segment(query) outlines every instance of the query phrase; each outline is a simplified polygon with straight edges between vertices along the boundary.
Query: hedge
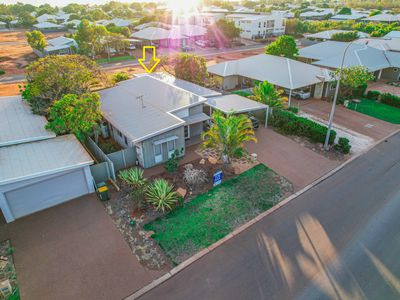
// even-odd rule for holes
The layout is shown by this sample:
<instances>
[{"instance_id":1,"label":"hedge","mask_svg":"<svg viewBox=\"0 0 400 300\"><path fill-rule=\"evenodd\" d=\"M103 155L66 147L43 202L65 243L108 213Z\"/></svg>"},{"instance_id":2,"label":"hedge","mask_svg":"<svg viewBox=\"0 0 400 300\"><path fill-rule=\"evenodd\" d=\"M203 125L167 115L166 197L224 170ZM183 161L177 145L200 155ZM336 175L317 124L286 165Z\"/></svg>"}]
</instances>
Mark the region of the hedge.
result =
<instances>
[{"instance_id":1,"label":"hedge","mask_svg":"<svg viewBox=\"0 0 400 300\"><path fill-rule=\"evenodd\" d=\"M389 93L383 93L382 95L381 93L380 99L381 103L382 103L395 107L400 108L400 97Z\"/></svg>"},{"instance_id":2,"label":"hedge","mask_svg":"<svg viewBox=\"0 0 400 300\"><path fill-rule=\"evenodd\" d=\"M326 137L327 131L327 127L306 118L297 116L291 112L286 110L274 110L273 114L270 119L270 124L285 134L294 135L300 136L308 138L312 141L318 143L324 143ZM336 132L333 130L331 130L329 144L333 144L335 140L336 136Z\"/></svg>"},{"instance_id":3,"label":"hedge","mask_svg":"<svg viewBox=\"0 0 400 300\"><path fill-rule=\"evenodd\" d=\"M367 93L366 97L369 99L374 100L378 100L378 99L381 94L381 92L379 91L373 90L369 90Z\"/></svg>"}]
</instances>

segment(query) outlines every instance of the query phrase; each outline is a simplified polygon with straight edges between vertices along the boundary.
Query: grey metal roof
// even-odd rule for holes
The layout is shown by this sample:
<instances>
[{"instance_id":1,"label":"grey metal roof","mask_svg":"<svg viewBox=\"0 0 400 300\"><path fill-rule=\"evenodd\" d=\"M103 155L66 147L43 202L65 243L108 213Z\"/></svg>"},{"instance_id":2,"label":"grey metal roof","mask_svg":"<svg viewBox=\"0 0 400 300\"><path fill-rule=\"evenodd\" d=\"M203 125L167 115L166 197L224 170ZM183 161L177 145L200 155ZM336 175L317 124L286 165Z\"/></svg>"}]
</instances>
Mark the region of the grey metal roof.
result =
<instances>
[{"instance_id":1,"label":"grey metal roof","mask_svg":"<svg viewBox=\"0 0 400 300\"><path fill-rule=\"evenodd\" d=\"M400 38L400 31L392 31L388 33L383 37L386 38Z\"/></svg>"},{"instance_id":2,"label":"grey metal roof","mask_svg":"<svg viewBox=\"0 0 400 300\"><path fill-rule=\"evenodd\" d=\"M332 38L332 35L339 33L342 33L353 32L349 30L325 30L327 31L322 31L317 33L311 34L305 34L304 36L308 38L323 39L324 39L328 40ZM358 32L358 37L368 37L369 35L363 32Z\"/></svg>"},{"instance_id":3,"label":"grey metal roof","mask_svg":"<svg viewBox=\"0 0 400 300\"><path fill-rule=\"evenodd\" d=\"M363 66L367 68L371 71L375 71L390 67L391 66L385 55L384 51L363 44L353 43L350 46L346 54L344 65L347 67L356 66ZM330 68L339 68L341 64L342 56L348 43L344 42L328 41L319 43L299 50L299 56L301 57L318 60L312 64Z\"/></svg>"},{"instance_id":4,"label":"grey metal roof","mask_svg":"<svg viewBox=\"0 0 400 300\"><path fill-rule=\"evenodd\" d=\"M20 181L25 179L48 175L91 164L94 162L89 155L74 135L65 135L54 138L0 148L0 184L5 184Z\"/></svg>"},{"instance_id":5,"label":"grey metal roof","mask_svg":"<svg viewBox=\"0 0 400 300\"><path fill-rule=\"evenodd\" d=\"M329 70L294 60L282 57L264 54L257 55L241 59L221 63L208 67L208 71L213 74L224 77L236 75L241 76L260 81L268 81L273 84L282 87L290 89L296 89L322 82L324 80L330 80Z\"/></svg>"},{"instance_id":6,"label":"grey metal roof","mask_svg":"<svg viewBox=\"0 0 400 300\"><path fill-rule=\"evenodd\" d=\"M400 52L397 52L387 51L385 54L390 63L392 67L396 68L400 68Z\"/></svg>"},{"instance_id":7,"label":"grey metal roof","mask_svg":"<svg viewBox=\"0 0 400 300\"><path fill-rule=\"evenodd\" d=\"M209 97L221 95L221 93L201 86L190 82L188 81L177 78L169 74L168 74L160 72L156 73L152 73L148 75L155 78L156 78L174 86L181 88L190 92L197 95L204 97ZM140 77L141 76L147 75L148 74L137 74L136 76Z\"/></svg>"},{"instance_id":8,"label":"grey metal roof","mask_svg":"<svg viewBox=\"0 0 400 300\"><path fill-rule=\"evenodd\" d=\"M210 119L210 117L204 113L198 113L198 114L187 116L189 117L184 117L182 118L185 122L186 125L189 125L202 122Z\"/></svg>"},{"instance_id":9,"label":"grey metal roof","mask_svg":"<svg viewBox=\"0 0 400 300\"><path fill-rule=\"evenodd\" d=\"M171 113L176 111L206 102L206 99L187 91L147 75L122 82L118 86L100 91L101 101L101 107L104 117L131 140L137 142L158 134L171 130L180 126L184 125L184 121ZM143 96L143 105L139 97Z\"/></svg>"},{"instance_id":10,"label":"grey metal roof","mask_svg":"<svg viewBox=\"0 0 400 300\"><path fill-rule=\"evenodd\" d=\"M400 14L396 15L390 14L382 13L369 17L366 18L362 21L376 22L396 22L400 21Z\"/></svg>"},{"instance_id":11,"label":"grey metal roof","mask_svg":"<svg viewBox=\"0 0 400 300\"><path fill-rule=\"evenodd\" d=\"M268 106L264 104L247 98L239 95L233 94L229 94L227 95L220 96L209 98L207 100L207 104L213 108L219 110L224 113L232 113L230 112L240 113L249 112L264 109L266 109Z\"/></svg>"},{"instance_id":12,"label":"grey metal roof","mask_svg":"<svg viewBox=\"0 0 400 300\"><path fill-rule=\"evenodd\" d=\"M55 137L55 134L45 129L47 121L44 116L34 115L31 111L30 106L24 102L20 96L10 96L8 97L0 97L0 147L3 146L16 144Z\"/></svg>"},{"instance_id":13,"label":"grey metal roof","mask_svg":"<svg viewBox=\"0 0 400 300\"><path fill-rule=\"evenodd\" d=\"M40 29L55 28L62 28L63 26L53 23L49 22L41 22L43 23L38 23L33 25L33 27Z\"/></svg>"}]
</instances>

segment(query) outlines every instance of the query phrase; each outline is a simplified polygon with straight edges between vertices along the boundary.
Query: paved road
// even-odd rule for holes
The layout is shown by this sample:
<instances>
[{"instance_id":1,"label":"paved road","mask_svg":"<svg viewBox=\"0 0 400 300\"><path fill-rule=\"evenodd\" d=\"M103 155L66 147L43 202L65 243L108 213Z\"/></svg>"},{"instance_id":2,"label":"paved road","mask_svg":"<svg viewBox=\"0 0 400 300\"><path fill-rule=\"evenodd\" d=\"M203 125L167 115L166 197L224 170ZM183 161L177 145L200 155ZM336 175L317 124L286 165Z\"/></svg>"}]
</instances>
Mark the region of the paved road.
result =
<instances>
[{"instance_id":1,"label":"paved road","mask_svg":"<svg viewBox=\"0 0 400 300\"><path fill-rule=\"evenodd\" d=\"M158 287L144 295L141 299L280 299L400 299L400 293L400 159L400 133L359 158L331 177L221 246Z\"/></svg>"}]
</instances>

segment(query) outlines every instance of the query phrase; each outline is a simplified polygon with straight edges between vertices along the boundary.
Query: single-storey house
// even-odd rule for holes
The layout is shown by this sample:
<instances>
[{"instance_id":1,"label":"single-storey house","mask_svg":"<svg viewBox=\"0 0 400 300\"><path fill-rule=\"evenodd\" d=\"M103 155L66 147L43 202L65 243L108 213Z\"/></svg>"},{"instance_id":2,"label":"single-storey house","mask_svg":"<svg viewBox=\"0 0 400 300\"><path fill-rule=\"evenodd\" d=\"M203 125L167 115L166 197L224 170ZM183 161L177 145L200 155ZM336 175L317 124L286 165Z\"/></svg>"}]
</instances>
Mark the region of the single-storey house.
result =
<instances>
[{"instance_id":1,"label":"single-storey house","mask_svg":"<svg viewBox=\"0 0 400 300\"><path fill-rule=\"evenodd\" d=\"M319 98L328 96L331 90L329 82L331 77L327 69L315 66L291 59L282 57L264 54L257 55L237 60L229 61L213 65L208 67L208 72L221 80L221 89L226 90L248 87L253 85L254 81L267 81L279 87L289 90L289 102L293 90L301 90L310 92L312 97Z\"/></svg>"},{"instance_id":2,"label":"single-storey house","mask_svg":"<svg viewBox=\"0 0 400 300\"><path fill-rule=\"evenodd\" d=\"M148 168L167 161L176 150L185 152L186 144L190 144L200 139L205 123L209 118L203 111L203 105L207 100L203 97L148 75L121 82L116 86L99 92L101 99L101 109L105 120L107 121L110 135L124 148L132 147L136 149L138 164L144 168Z\"/></svg>"},{"instance_id":3,"label":"single-storey house","mask_svg":"<svg viewBox=\"0 0 400 300\"><path fill-rule=\"evenodd\" d=\"M349 47L345 57L344 65L345 67L358 66L365 66L370 72L374 73L376 79L384 78L392 80L399 80L399 68L397 56L400 56L400 53L391 52L378 49L365 44L357 43L353 43ZM299 50L299 59L303 61L334 70L340 68L343 54L348 44L347 42L326 41Z\"/></svg>"},{"instance_id":4,"label":"single-storey house","mask_svg":"<svg viewBox=\"0 0 400 300\"><path fill-rule=\"evenodd\" d=\"M309 11L304 12L300 13L300 18L310 20L323 20L333 15L334 15L334 9L326 8L328 9L320 9Z\"/></svg>"},{"instance_id":5,"label":"single-storey house","mask_svg":"<svg viewBox=\"0 0 400 300\"><path fill-rule=\"evenodd\" d=\"M107 26L108 25L113 24L118 27L128 27L133 24L132 23L132 22L128 20L117 18L113 18L115 19L107 20L102 20L96 21L96 24L99 25Z\"/></svg>"},{"instance_id":6,"label":"single-storey house","mask_svg":"<svg viewBox=\"0 0 400 300\"><path fill-rule=\"evenodd\" d=\"M57 20L57 16L55 15L48 14L45 14L41 15L37 17L36 18L37 22L40 23L46 22L52 20Z\"/></svg>"},{"instance_id":7,"label":"single-storey house","mask_svg":"<svg viewBox=\"0 0 400 300\"><path fill-rule=\"evenodd\" d=\"M47 46L41 51L34 49L33 50L38 56L42 57L50 55L56 55L71 54L75 53L78 48L78 45L74 39L61 36L56 38L47 40Z\"/></svg>"},{"instance_id":8,"label":"single-storey house","mask_svg":"<svg viewBox=\"0 0 400 300\"><path fill-rule=\"evenodd\" d=\"M321 41L331 40L333 35L341 33L346 33L351 32L353 31L345 30L325 30L327 31L323 31L311 34L304 34L305 38ZM370 36L366 33L362 32L357 32L358 34L358 38L367 38Z\"/></svg>"},{"instance_id":9,"label":"single-storey house","mask_svg":"<svg viewBox=\"0 0 400 300\"><path fill-rule=\"evenodd\" d=\"M44 117L32 114L30 107L18 96L0 97L0 126L2 130L0 134L0 207L6 221L10 222L16 219L56 205L86 194L94 192L93 180L89 166L94 163L90 156L74 135L57 136L45 129L46 121Z\"/></svg>"},{"instance_id":10,"label":"single-storey house","mask_svg":"<svg viewBox=\"0 0 400 300\"><path fill-rule=\"evenodd\" d=\"M361 13L357 12L351 12L353 13L349 15L343 14L337 14L331 17L330 20L337 21L351 21L349 20L358 21L363 19L366 17L368 17L368 14Z\"/></svg>"},{"instance_id":11,"label":"single-storey house","mask_svg":"<svg viewBox=\"0 0 400 300\"><path fill-rule=\"evenodd\" d=\"M384 23L400 22L400 14L394 15L395 14L382 13L369 17L365 18L361 21L369 22Z\"/></svg>"},{"instance_id":12,"label":"single-storey house","mask_svg":"<svg viewBox=\"0 0 400 300\"><path fill-rule=\"evenodd\" d=\"M38 23L33 25L32 27L37 30L45 32L54 31L59 31L64 30L64 26L62 25L57 24L49 22L41 22L43 23Z\"/></svg>"},{"instance_id":13,"label":"single-storey house","mask_svg":"<svg viewBox=\"0 0 400 300\"><path fill-rule=\"evenodd\" d=\"M6 23L2 21L0 21L0 29L6 29L7 27L7 23Z\"/></svg>"},{"instance_id":14,"label":"single-storey house","mask_svg":"<svg viewBox=\"0 0 400 300\"><path fill-rule=\"evenodd\" d=\"M389 39L396 38L400 38L400 31L392 31L388 33L382 38Z\"/></svg>"},{"instance_id":15,"label":"single-storey house","mask_svg":"<svg viewBox=\"0 0 400 300\"><path fill-rule=\"evenodd\" d=\"M155 45L159 47L169 48L170 47L174 48L178 48L185 44L188 39L187 37L182 35L178 30L172 30L159 27L148 27L139 31L132 33L130 37L136 39L141 40L144 45Z\"/></svg>"}]
</instances>

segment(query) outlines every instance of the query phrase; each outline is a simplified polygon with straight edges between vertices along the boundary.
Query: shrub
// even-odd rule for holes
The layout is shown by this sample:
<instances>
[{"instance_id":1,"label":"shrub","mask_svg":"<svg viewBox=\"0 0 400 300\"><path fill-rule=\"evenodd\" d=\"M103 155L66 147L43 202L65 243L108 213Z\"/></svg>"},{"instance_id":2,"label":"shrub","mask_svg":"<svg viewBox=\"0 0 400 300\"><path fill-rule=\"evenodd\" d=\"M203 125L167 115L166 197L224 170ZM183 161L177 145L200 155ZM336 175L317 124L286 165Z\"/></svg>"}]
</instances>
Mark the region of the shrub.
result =
<instances>
[{"instance_id":1,"label":"shrub","mask_svg":"<svg viewBox=\"0 0 400 300\"><path fill-rule=\"evenodd\" d=\"M123 72L118 72L113 74L113 81L116 83L129 79L129 75L127 73Z\"/></svg>"},{"instance_id":2,"label":"shrub","mask_svg":"<svg viewBox=\"0 0 400 300\"><path fill-rule=\"evenodd\" d=\"M389 93L382 93L380 97L380 101L385 104L395 107L400 108L400 97Z\"/></svg>"},{"instance_id":3,"label":"shrub","mask_svg":"<svg viewBox=\"0 0 400 300\"><path fill-rule=\"evenodd\" d=\"M0 70L0 76L5 74L5 71L1 69Z\"/></svg>"},{"instance_id":4,"label":"shrub","mask_svg":"<svg viewBox=\"0 0 400 300\"><path fill-rule=\"evenodd\" d=\"M182 158L183 152L183 150L184 152L183 147L180 151L176 149L169 159L165 162L164 167L167 172L171 173L175 173L178 169L179 163Z\"/></svg>"},{"instance_id":5,"label":"shrub","mask_svg":"<svg viewBox=\"0 0 400 300\"><path fill-rule=\"evenodd\" d=\"M179 198L177 193L173 190L174 186L170 184L164 179L155 179L149 186L146 191L147 201L154 206L156 210L164 212L173 208L177 203Z\"/></svg>"},{"instance_id":6,"label":"shrub","mask_svg":"<svg viewBox=\"0 0 400 300\"><path fill-rule=\"evenodd\" d=\"M196 190L204 184L208 182L208 176L206 172L204 170L200 169L196 169L192 167L187 167L185 169L183 178L185 182L191 190Z\"/></svg>"},{"instance_id":7,"label":"shrub","mask_svg":"<svg viewBox=\"0 0 400 300\"><path fill-rule=\"evenodd\" d=\"M128 169L120 171L119 176L120 179L127 184L131 186L132 186L133 190L130 193L130 195L135 202L135 203L138 209L142 208L143 204L143 202L147 188L147 180L143 175L143 170L139 168L135 167L135 168Z\"/></svg>"},{"instance_id":8,"label":"shrub","mask_svg":"<svg viewBox=\"0 0 400 300\"><path fill-rule=\"evenodd\" d=\"M270 124L286 134L301 136L308 138L312 141L318 143L324 143L327 132L327 127L323 125L317 123L309 119L297 116L291 112L286 110L275 110L270 120ZM333 144L336 137L336 132L332 129L329 140L329 144Z\"/></svg>"},{"instance_id":9,"label":"shrub","mask_svg":"<svg viewBox=\"0 0 400 300\"><path fill-rule=\"evenodd\" d=\"M367 93L366 97L369 99L374 100L378 100L378 99L381 94L381 92L379 91L373 90L369 90Z\"/></svg>"},{"instance_id":10,"label":"shrub","mask_svg":"<svg viewBox=\"0 0 400 300\"><path fill-rule=\"evenodd\" d=\"M348 154L350 151L351 147L349 139L342 137L340 137L337 144L334 146L337 151L339 151L344 154Z\"/></svg>"},{"instance_id":11,"label":"shrub","mask_svg":"<svg viewBox=\"0 0 400 300\"><path fill-rule=\"evenodd\" d=\"M287 108L287 110L295 114L297 114L299 112L299 108L297 107L291 106Z\"/></svg>"}]
</instances>

